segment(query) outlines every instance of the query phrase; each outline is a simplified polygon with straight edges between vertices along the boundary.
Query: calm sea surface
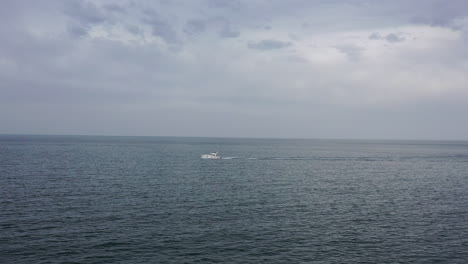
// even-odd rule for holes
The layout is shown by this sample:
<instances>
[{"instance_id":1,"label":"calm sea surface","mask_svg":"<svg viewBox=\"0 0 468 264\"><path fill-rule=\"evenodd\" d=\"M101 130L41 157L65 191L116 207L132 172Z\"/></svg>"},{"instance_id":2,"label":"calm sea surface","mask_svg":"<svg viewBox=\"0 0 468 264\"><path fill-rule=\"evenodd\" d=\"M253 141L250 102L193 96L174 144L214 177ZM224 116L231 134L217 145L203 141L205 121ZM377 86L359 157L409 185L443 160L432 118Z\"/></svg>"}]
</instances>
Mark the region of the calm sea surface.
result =
<instances>
[{"instance_id":1,"label":"calm sea surface","mask_svg":"<svg viewBox=\"0 0 468 264\"><path fill-rule=\"evenodd\" d=\"M0 263L468 263L468 141L381 141L256 139L62 136L26 136L4 135L0 137ZM219 150L222 160L202 160L199 155Z\"/></svg>"}]
</instances>

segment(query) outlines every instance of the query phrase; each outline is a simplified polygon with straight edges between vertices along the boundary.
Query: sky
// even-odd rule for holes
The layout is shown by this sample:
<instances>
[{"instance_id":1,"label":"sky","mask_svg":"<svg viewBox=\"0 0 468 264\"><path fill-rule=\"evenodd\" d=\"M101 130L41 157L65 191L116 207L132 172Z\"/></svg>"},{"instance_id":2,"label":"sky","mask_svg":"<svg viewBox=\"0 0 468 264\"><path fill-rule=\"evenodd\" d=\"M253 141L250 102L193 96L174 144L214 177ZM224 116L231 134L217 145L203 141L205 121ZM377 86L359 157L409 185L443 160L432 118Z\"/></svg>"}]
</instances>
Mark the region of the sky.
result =
<instances>
[{"instance_id":1,"label":"sky","mask_svg":"<svg viewBox=\"0 0 468 264\"><path fill-rule=\"evenodd\" d=\"M195 1L159 0L82 1L74 0L1 0L0 5L0 134L57 134L90 135L235 137L302 138L411 139L435 139L468 140L468 0L458 0L203 0Z\"/></svg>"}]
</instances>

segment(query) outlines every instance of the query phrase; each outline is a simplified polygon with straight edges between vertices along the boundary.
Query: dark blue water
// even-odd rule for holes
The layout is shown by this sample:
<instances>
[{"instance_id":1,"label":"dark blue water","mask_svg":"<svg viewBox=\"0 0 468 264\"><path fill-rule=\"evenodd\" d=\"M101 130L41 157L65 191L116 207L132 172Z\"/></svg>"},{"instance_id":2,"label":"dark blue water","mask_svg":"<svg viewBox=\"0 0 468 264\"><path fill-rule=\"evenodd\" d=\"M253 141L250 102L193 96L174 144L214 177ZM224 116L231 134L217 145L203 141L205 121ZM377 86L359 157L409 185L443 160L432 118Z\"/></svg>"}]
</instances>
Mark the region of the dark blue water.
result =
<instances>
[{"instance_id":1,"label":"dark blue water","mask_svg":"<svg viewBox=\"0 0 468 264\"><path fill-rule=\"evenodd\" d=\"M132 137L29 136L0 135L0 263L303 263L468 263L468 142L444 141L382 141L235 139ZM216 160L202 160L199 155L217 150L221 156L238 158Z\"/></svg>"}]
</instances>

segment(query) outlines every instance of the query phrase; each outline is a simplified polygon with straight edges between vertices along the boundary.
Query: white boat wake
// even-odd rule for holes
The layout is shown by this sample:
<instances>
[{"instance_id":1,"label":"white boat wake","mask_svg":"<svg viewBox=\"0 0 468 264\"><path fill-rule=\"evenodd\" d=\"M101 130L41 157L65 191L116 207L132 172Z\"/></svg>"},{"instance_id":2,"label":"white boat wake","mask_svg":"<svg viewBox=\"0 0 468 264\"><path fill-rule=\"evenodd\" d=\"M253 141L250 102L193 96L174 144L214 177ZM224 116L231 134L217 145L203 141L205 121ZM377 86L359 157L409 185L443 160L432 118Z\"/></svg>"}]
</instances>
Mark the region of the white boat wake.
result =
<instances>
[{"instance_id":1,"label":"white boat wake","mask_svg":"<svg viewBox=\"0 0 468 264\"><path fill-rule=\"evenodd\" d=\"M221 159L225 160L238 159L238 157L224 157Z\"/></svg>"},{"instance_id":2,"label":"white boat wake","mask_svg":"<svg viewBox=\"0 0 468 264\"><path fill-rule=\"evenodd\" d=\"M316 157L299 157L295 156L291 157L242 157L234 156L222 157L218 155L218 152L211 152L213 153L205 154L201 155L201 159L214 159L231 160L235 159L244 160L266 160L264 161L273 160L279 160L277 161L285 160L289 160L294 161L294 160L298 161L309 160L315 160L318 158Z\"/></svg>"}]
</instances>

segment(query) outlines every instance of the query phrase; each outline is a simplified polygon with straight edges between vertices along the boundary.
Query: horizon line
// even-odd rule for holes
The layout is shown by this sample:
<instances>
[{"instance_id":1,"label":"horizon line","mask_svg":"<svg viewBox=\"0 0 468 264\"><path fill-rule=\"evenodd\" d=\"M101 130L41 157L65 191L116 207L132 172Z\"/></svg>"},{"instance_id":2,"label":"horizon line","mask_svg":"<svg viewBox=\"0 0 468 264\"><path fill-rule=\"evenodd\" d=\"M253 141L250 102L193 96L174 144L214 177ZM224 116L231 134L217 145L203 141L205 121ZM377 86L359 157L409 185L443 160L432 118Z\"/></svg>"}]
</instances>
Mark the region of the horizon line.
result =
<instances>
[{"instance_id":1,"label":"horizon line","mask_svg":"<svg viewBox=\"0 0 468 264\"><path fill-rule=\"evenodd\" d=\"M399 138L338 138L304 137L267 137L245 136L184 136L178 136L156 135L120 135L98 134L53 134L37 133L33 134L27 133L0 133L0 136L68 136L75 137L79 136L88 137L140 137L181 138L197 138L238 139L265 139L300 140L364 140L387 141L468 141L468 139L429 139Z\"/></svg>"}]
</instances>

